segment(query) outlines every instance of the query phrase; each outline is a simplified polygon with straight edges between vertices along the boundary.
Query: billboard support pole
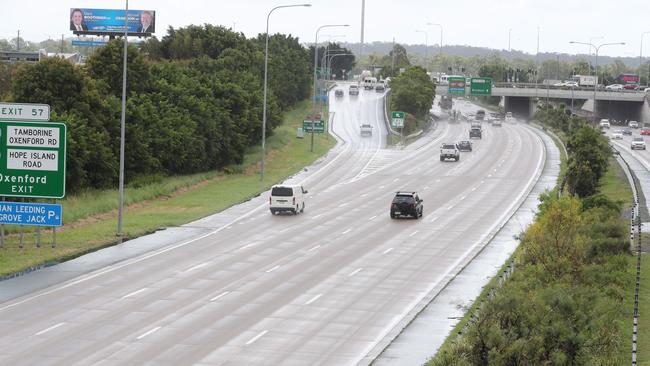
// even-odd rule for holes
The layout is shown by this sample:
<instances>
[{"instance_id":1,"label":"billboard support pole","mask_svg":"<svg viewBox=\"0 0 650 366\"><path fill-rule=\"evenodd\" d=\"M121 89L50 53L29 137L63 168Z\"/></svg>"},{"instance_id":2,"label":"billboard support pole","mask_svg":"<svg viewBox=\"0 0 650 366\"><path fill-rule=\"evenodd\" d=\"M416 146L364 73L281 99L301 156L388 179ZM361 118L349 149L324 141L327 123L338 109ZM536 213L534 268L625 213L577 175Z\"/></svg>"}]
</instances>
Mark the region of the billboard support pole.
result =
<instances>
[{"instance_id":1,"label":"billboard support pole","mask_svg":"<svg viewBox=\"0 0 650 366\"><path fill-rule=\"evenodd\" d=\"M123 237L123 216L124 194L124 176L125 132L126 94L127 70L128 33L128 0L126 0L125 17L124 43L123 70L122 100L121 121L120 144L120 157L119 180L119 197L118 220L117 235L119 238L119 243L122 243Z\"/></svg>"}]
</instances>

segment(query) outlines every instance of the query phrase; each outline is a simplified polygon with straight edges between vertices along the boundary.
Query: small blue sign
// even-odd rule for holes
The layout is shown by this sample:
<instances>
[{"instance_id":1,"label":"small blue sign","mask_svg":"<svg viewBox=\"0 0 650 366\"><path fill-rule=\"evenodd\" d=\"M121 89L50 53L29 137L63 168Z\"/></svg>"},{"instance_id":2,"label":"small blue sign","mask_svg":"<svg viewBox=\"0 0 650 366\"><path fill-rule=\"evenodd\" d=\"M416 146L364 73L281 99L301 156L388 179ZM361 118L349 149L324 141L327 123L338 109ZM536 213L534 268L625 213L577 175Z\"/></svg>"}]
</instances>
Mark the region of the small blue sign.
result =
<instances>
[{"instance_id":1,"label":"small blue sign","mask_svg":"<svg viewBox=\"0 0 650 366\"><path fill-rule=\"evenodd\" d=\"M0 224L19 225L54 226L62 226L62 206L58 204L30 203L14 202L0 202Z\"/></svg>"},{"instance_id":2,"label":"small blue sign","mask_svg":"<svg viewBox=\"0 0 650 366\"><path fill-rule=\"evenodd\" d=\"M97 47L101 47L107 45L108 41L86 41L76 40L72 40L72 45L75 46L82 46Z\"/></svg>"}]
</instances>

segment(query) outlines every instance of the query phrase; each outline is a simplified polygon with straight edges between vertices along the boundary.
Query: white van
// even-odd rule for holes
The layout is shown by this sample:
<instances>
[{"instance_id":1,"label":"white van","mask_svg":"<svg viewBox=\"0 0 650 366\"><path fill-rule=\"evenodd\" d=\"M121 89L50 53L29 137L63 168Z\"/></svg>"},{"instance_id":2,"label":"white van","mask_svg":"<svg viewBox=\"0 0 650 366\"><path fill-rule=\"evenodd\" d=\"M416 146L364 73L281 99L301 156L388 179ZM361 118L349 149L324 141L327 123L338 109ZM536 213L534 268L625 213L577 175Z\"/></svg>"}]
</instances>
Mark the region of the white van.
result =
<instances>
[{"instance_id":1,"label":"white van","mask_svg":"<svg viewBox=\"0 0 650 366\"><path fill-rule=\"evenodd\" d=\"M283 212L289 212L296 215L300 212L303 212L305 207L304 198L308 192L300 185L276 185L271 188L271 194L269 198L270 210L272 214Z\"/></svg>"}]
</instances>

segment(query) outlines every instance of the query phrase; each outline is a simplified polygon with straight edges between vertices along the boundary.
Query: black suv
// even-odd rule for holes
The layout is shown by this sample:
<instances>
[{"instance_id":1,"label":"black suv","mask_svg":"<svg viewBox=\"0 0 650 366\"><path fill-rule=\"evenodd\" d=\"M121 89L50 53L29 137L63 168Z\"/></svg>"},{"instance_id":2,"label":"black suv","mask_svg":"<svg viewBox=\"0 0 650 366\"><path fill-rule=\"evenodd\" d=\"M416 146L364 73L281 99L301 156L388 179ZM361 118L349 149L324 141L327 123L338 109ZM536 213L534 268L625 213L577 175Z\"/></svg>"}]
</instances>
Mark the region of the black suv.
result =
<instances>
[{"instance_id":1,"label":"black suv","mask_svg":"<svg viewBox=\"0 0 650 366\"><path fill-rule=\"evenodd\" d=\"M398 191L392 201L390 209L390 217L393 219L399 216L411 216L416 219L417 219L423 216L423 200L419 198L418 194L415 192L406 192Z\"/></svg>"},{"instance_id":2,"label":"black suv","mask_svg":"<svg viewBox=\"0 0 650 366\"><path fill-rule=\"evenodd\" d=\"M467 151L471 152L472 150L472 142L470 141L464 140L466 141L460 141L456 144L459 151Z\"/></svg>"},{"instance_id":3,"label":"black suv","mask_svg":"<svg viewBox=\"0 0 650 366\"><path fill-rule=\"evenodd\" d=\"M469 136L470 139L475 137L481 139L482 139L482 133L481 129L476 127L473 127L470 129Z\"/></svg>"}]
</instances>

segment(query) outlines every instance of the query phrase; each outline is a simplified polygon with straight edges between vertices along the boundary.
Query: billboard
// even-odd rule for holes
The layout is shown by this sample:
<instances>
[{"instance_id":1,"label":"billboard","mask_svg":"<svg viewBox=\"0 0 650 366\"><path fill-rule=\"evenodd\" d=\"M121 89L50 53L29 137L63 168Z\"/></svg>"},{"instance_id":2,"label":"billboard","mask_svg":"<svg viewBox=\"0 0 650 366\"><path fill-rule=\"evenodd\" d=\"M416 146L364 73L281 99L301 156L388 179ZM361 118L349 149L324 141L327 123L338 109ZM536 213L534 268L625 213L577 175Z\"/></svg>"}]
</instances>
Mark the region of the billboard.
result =
<instances>
[{"instance_id":1,"label":"billboard","mask_svg":"<svg viewBox=\"0 0 650 366\"><path fill-rule=\"evenodd\" d=\"M629 84L639 84L640 79L638 74L620 74L617 79L622 84L628 85Z\"/></svg>"},{"instance_id":2,"label":"billboard","mask_svg":"<svg viewBox=\"0 0 650 366\"><path fill-rule=\"evenodd\" d=\"M75 34L115 35L115 34L124 33L125 19L125 11L117 9L99 9L77 8L70 8L70 29ZM149 10L128 10L128 33L132 35L149 35L155 32L155 11Z\"/></svg>"}]
</instances>

